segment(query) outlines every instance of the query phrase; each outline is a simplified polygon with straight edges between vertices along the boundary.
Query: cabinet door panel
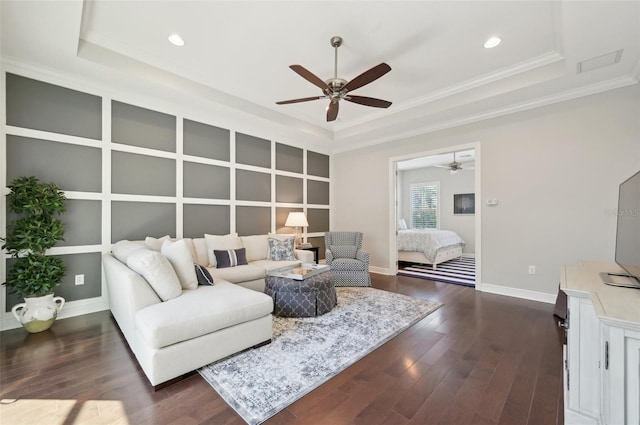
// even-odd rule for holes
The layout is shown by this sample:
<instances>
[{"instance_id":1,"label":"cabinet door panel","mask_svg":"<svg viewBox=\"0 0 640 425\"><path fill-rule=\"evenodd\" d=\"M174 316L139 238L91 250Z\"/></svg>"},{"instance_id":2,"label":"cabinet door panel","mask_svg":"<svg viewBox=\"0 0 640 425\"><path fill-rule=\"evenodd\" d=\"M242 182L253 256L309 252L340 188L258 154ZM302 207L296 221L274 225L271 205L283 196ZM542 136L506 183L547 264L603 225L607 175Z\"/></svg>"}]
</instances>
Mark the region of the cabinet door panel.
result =
<instances>
[{"instance_id":1,"label":"cabinet door panel","mask_svg":"<svg viewBox=\"0 0 640 425\"><path fill-rule=\"evenodd\" d=\"M625 333L626 363L625 367L626 371L626 416L626 424L640 424L640 333L627 331Z\"/></svg>"},{"instance_id":2,"label":"cabinet door panel","mask_svg":"<svg viewBox=\"0 0 640 425\"><path fill-rule=\"evenodd\" d=\"M614 326L606 326L603 335L609 347L609 366L603 373L603 388L604 396L603 403L605 423L610 424L640 424L640 333Z\"/></svg>"},{"instance_id":3,"label":"cabinet door panel","mask_svg":"<svg viewBox=\"0 0 640 425\"><path fill-rule=\"evenodd\" d=\"M623 329L609 326L605 326L603 337L607 344L608 348L608 363L603 370L603 411L606 424L625 424L625 392L624 385L625 351L619 348L624 346L624 333Z\"/></svg>"},{"instance_id":4,"label":"cabinet door panel","mask_svg":"<svg viewBox=\"0 0 640 425\"><path fill-rule=\"evenodd\" d=\"M579 351L578 362L578 374L581 376L577 388L574 385L571 389L578 392L578 410L587 413L596 417L600 414L600 321L596 315L590 300L580 298L578 307L580 313L577 319L574 311L571 312L573 322L571 326L576 326L576 318L579 322L579 342L577 345Z\"/></svg>"}]
</instances>

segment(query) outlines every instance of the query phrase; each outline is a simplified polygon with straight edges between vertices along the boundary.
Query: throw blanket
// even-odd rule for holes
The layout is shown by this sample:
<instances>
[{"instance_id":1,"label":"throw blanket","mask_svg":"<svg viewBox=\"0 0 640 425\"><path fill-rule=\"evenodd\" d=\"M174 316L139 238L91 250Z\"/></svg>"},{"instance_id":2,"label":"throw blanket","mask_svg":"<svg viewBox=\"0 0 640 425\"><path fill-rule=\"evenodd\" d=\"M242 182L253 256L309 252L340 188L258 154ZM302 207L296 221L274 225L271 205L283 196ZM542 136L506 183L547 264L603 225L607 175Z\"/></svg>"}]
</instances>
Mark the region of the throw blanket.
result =
<instances>
[{"instance_id":1,"label":"throw blanket","mask_svg":"<svg viewBox=\"0 0 640 425\"><path fill-rule=\"evenodd\" d=\"M397 243L399 251L415 251L422 252L428 260L433 262L438 250L455 245L460 245L464 246L465 242L453 231L429 229L412 229L408 230L399 230L398 233Z\"/></svg>"}]
</instances>

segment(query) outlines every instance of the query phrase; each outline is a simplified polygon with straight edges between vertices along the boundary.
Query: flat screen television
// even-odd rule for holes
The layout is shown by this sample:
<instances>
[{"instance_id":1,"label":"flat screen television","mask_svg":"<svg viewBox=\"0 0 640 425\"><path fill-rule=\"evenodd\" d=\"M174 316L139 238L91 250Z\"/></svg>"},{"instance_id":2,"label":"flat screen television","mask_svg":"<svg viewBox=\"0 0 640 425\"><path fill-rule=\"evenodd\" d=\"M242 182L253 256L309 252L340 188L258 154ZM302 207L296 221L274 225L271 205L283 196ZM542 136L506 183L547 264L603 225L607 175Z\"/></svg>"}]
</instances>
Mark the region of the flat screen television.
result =
<instances>
[{"instance_id":1,"label":"flat screen television","mask_svg":"<svg viewBox=\"0 0 640 425\"><path fill-rule=\"evenodd\" d=\"M617 224L615 254L615 261L625 272L614 276L621 276L627 278L625 282L621 282L615 286L626 286L640 288L640 171L621 183L619 187L619 193L617 215Z\"/></svg>"}]
</instances>

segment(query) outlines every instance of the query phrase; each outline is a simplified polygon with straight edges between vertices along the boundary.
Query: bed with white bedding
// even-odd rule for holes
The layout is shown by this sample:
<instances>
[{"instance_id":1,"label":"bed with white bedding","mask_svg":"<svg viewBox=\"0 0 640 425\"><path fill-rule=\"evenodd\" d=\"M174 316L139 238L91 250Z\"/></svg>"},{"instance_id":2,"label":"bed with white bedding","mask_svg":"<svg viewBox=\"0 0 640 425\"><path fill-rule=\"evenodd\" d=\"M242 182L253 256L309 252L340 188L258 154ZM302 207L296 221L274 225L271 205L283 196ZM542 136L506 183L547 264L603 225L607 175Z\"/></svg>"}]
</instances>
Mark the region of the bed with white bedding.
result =
<instances>
[{"instance_id":1,"label":"bed with white bedding","mask_svg":"<svg viewBox=\"0 0 640 425\"><path fill-rule=\"evenodd\" d=\"M397 240L398 256L398 261L402 261L431 264L434 270L438 264L461 256L465 243L460 236L453 231L446 230L426 229L409 229L407 230L398 230Z\"/></svg>"}]
</instances>

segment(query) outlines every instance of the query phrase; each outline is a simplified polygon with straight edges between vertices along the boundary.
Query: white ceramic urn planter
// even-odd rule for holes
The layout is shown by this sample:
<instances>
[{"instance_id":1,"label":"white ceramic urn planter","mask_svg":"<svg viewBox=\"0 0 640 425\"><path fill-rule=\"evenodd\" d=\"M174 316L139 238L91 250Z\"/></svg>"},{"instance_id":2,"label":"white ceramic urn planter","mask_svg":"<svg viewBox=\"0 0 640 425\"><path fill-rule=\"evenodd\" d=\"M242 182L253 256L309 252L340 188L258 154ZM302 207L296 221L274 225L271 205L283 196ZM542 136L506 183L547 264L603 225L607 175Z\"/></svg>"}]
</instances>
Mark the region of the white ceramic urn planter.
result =
<instances>
[{"instance_id":1,"label":"white ceramic urn planter","mask_svg":"<svg viewBox=\"0 0 640 425\"><path fill-rule=\"evenodd\" d=\"M24 297L25 302L15 305L12 309L12 313L29 333L36 333L44 331L48 329L53 325L58 313L64 305L65 301L63 297L54 297L52 293L41 297Z\"/></svg>"}]
</instances>

